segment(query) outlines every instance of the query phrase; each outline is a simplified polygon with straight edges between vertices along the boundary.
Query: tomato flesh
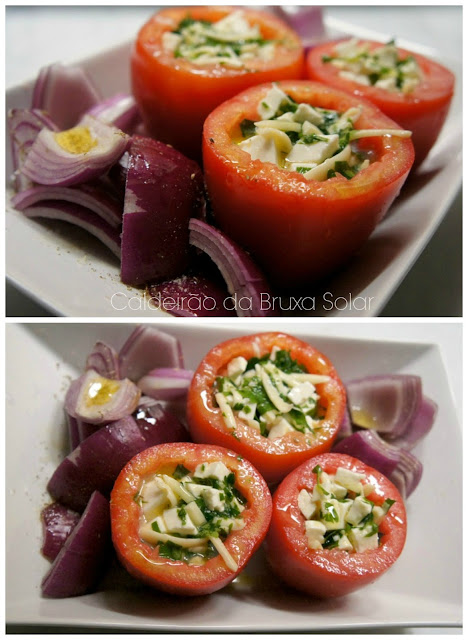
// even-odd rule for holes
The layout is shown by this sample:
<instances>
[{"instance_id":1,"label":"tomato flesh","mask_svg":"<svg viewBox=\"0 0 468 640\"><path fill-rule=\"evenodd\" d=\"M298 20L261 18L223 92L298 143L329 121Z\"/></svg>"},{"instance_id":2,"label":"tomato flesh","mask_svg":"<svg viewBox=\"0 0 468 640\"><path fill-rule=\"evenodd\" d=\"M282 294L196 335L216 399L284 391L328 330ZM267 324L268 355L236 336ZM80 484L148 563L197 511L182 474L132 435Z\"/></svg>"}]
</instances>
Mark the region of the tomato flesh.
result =
<instances>
[{"instance_id":1,"label":"tomato flesh","mask_svg":"<svg viewBox=\"0 0 468 640\"><path fill-rule=\"evenodd\" d=\"M364 98L372 102L385 114L404 128L412 131L412 138L415 150L415 168L423 161L436 141L448 113L454 89L454 76L451 71L439 64L422 56L403 49L398 49L400 59L412 56L418 64L423 74L423 81L410 93L392 92L373 86L366 86L341 77L338 68L322 60L322 56L333 56L337 42L331 42L313 48L308 55L306 64L308 78ZM383 43L369 42L370 50L381 47Z\"/></svg>"},{"instance_id":2,"label":"tomato flesh","mask_svg":"<svg viewBox=\"0 0 468 640\"><path fill-rule=\"evenodd\" d=\"M187 416L191 435L195 442L214 443L234 450L251 461L268 483L278 482L293 469L307 459L331 448L341 424L345 409L346 401L345 389L332 364L323 354L305 342L283 333L270 332L231 339L216 346L206 355L195 372L188 395ZM220 408L214 404L213 386L218 375L222 375L227 364L235 357L242 356L247 359L271 352L273 345L291 352L291 357L305 366L308 372L329 376L330 380L317 386L317 391L325 408L325 414L320 430L313 434L305 434L297 431L273 440L261 435L259 431L237 417L235 434L227 427Z\"/></svg>"},{"instance_id":3,"label":"tomato flesh","mask_svg":"<svg viewBox=\"0 0 468 640\"><path fill-rule=\"evenodd\" d=\"M375 581L393 565L400 555L405 544L407 527L405 506L402 498L395 486L379 472L353 457L344 454L328 453L310 459L286 477L274 494L272 519L266 542L267 557L272 568L287 584L318 598L327 598L345 595ZM387 498L396 500L378 528L382 535L377 549L350 553L337 549L312 550L308 547L304 527L304 518L298 507L298 495L302 488L312 492L317 477L313 470L317 464L328 474L334 474L340 466L366 475L366 481L375 485L375 491L366 497L380 506Z\"/></svg>"},{"instance_id":4,"label":"tomato flesh","mask_svg":"<svg viewBox=\"0 0 468 640\"><path fill-rule=\"evenodd\" d=\"M203 140L203 157L206 183L217 225L228 235L251 253L274 284L287 290L309 284L336 269L349 259L366 240L392 204L408 175L414 159L412 140L395 137L370 138L364 143L377 160L350 180L341 175L324 181L307 180L300 173L287 171L271 163L254 160L235 143L243 119L258 120L257 107L272 85L266 84L247 90L216 108L205 121ZM310 81L278 82L281 89L298 101L344 113L349 107L362 106L362 113L355 128L400 128L373 105L362 99Z\"/></svg>"},{"instance_id":5,"label":"tomato flesh","mask_svg":"<svg viewBox=\"0 0 468 640\"><path fill-rule=\"evenodd\" d=\"M227 16L233 9L222 7L191 7L187 8L171 8L160 11L147 22L140 31L132 53L131 62L132 88L146 126L151 136L172 145L190 157L199 160L201 155L201 137L204 120L215 107L248 87L267 81L302 77L304 69L303 50L299 37L284 23L272 15L243 8L244 17L252 24L258 24L264 38L278 41L272 60L264 61L257 59L249 61L240 70L219 65L197 66L182 58L175 58L173 54L164 50L161 40L163 33L175 29L182 19L189 15L196 20L215 22Z\"/></svg>"},{"instance_id":6,"label":"tomato flesh","mask_svg":"<svg viewBox=\"0 0 468 640\"><path fill-rule=\"evenodd\" d=\"M150 448L137 455L124 467L116 481L111 496L111 518L113 543L120 561L130 574L149 585L167 592L182 595L200 595L212 593L227 585L239 574L265 537L271 517L271 496L265 481L251 464L236 453L220 447L199 445L191 443L167 443ZM169 468L174 468L181 463L192 472L198 464L221 461L236 474L236 487L247 501L242 517L245 525L242 530L231 532L225 542L225 546L238 563L238 570L234 572L226 566L221 556L212 557L203 566L196 566L159 556L158 548L143 541L139 536L140 508L134 498L141 486L143 479L161 471L167 473Z\"/></svg>"}]
</instances>

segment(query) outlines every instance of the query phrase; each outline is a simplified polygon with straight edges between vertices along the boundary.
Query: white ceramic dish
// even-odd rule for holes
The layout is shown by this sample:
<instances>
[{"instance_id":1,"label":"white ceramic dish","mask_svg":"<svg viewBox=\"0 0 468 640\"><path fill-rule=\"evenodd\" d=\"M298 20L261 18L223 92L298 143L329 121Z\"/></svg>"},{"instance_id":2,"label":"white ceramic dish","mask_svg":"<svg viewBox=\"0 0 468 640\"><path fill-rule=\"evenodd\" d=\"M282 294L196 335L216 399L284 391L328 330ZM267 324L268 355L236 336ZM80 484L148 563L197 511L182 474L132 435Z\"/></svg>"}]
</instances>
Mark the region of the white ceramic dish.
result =
<instances>
[{"instance_id":1,"label":"white ceramic dish","mask_svg":"<svg viewBox=\"0 0 468 640\"><path fill-rule=\"evenodd\" d=\"M308 295L315 299L314 304L307 300L302 306L315 316L374 316L378 314L429 241L451 203L461 184L462 118L461 85L461 54L457 62L445 60L432 49L430 54L453 70L457 77L457 90L449 116L439 141L422 167L409 181L387 216L358 255L344 270ZM154 317L162 314L150 306L142 291L125 286L120 281L118 263L109 251L86 233L67 224L27 219L12 208L9 200L11 192L7 187L6 224L6 275L17 287L56 314L71 316L113 316ZM81 62L105 96L128 89L129 83L126 70L128 66L129 43ZM6 91L6 108L29 106L33 82ZM367 29L363 35L362 29L331 20L334 35L345 32L381 40L386 38ZM420 51L420 46L405 41L404 46ZM8 149L6 176L10 175L11 165Z\"/></svg>"},{"instance_id":2,"label":"white ceramic dish","mask_svg":"<svg viewBox=\"0 0 468 640\"><path fill-rule=\"evenodd\" d=\"M390 372L419 374L423 377L425 393L438 402L439 413L433 430L415 451L425 465L422 482L408 501L408 539L402 555L394 567L375 584L347 597L331 601L317 602L282 587L269 570L260 551L233 585L208 597L179 599L158 593L131 582L125 590L115 584L105 591L81 597L61 600L41 599L40 582L49 564L40 554L41 536L39 511L47 502L46 483L63 454L66 439L63 415L63 397L70 380L81 368L86 354L97 339L107 340L119 349L132 328L125 324L63 324L7 325L6 534L6 619L8 623L39 625L76 625L108 629L199 632L344 631L425 626L452 627L461 625L462 613L462 481L461 434L439 349L436 345L341 339L312 334L313 329L305 323L295 324L294 334L311 342L331 358L344 380L361 375ZM223 340L259 328L245 325L242 330L176 322L161 326L181 339L187 366L193 368L210 347Z\"/></svg>"}]
</instances>

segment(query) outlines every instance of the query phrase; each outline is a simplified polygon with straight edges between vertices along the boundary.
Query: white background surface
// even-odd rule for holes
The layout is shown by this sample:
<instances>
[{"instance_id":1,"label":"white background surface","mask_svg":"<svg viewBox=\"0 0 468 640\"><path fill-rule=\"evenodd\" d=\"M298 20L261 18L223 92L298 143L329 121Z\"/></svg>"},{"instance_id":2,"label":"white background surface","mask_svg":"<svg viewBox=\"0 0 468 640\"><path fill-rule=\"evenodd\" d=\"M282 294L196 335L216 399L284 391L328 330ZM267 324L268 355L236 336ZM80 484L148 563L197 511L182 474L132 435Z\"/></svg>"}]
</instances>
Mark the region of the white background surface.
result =
<instances>
[{"instance_id":1,"label":"white background surface","mask_svg":"<svg viewBox=\"0 0 468 640\"><path fill-rule=\"evenodd\" d=\"M34 77L40 67L55 61L70 62L92 55L134 37L138 29L154 11L155 7L10 7L6 11L6 88L10 87ZM439 229L411 271L385 308L382 315L393 316L461 316L461 195L454 202ZM462 22L461 7L446 6L438 7L353 7L326 7L324 16L358 25L362 28L375 30L420 44L430 49L437 49L447 59L459 57L462 49ZM8 315L42 315L47 313L12 287L8 287Z\"/></svg>"}]
</instances>

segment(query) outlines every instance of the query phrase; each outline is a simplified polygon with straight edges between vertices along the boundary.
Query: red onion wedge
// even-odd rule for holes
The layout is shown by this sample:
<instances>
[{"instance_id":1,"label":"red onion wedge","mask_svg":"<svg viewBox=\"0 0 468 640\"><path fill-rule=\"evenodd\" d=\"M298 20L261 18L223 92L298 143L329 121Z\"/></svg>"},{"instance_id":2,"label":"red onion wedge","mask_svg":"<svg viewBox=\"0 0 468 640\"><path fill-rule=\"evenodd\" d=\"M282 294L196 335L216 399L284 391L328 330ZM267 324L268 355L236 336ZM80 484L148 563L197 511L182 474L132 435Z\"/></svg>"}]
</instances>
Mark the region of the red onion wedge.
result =
<instances>
[{"instance_id":1,"label":"red onion wedge","mask_svg":"<svg viewBox=\"0 0 468 640\"><path fill-rule=\"evenodd\" d=\"M56 200L74 203L88 209L99 216L113 228L121 227L123 206L104 181L99 180L94 182L69 187L53 186L33 186L13 196L11 202L16 209L21 211L30 206L45 201Z\"/></svg>"},{"instance_id":2,"label":"red onion wedge","mask_svg":"<svg viewBox=\"0 0 468 640\"><path fill-rule=\"evenodd\" d=\"M84 116L77 126L66 131L56 132L44 128L39 134L33 144L25 160L22 171L28 177L35 182L42 185L67 186L83 183L103 175L124 153L130 141L129 137L117 128L105 124L90 116Z\"/></svg>"},{"instance_id":3,"label":"red onion wedge","mask_svg":"<svg viewBox=\"0 0 468 640\"><path fill-rule=\"evenodd\" d=\"M111 346L99 340L94 346L86 361L86 370L92 369L105 378L116 380L121 379L120 370L119 353Z\"/></svg>"},{"instance_id":4,"label":"red onion wedge","mask_svg":"<svg viewBox=\"0 0 468 640\"><path fill-rule=\"evenodd\" d=\"M12 153L14 172L15 186L17 193L30 188L32 185L31 181L22 173L22 169L24 162L31 147L42 129L47 128L53 131L58 131L57 127L47 115L40 110L14 109L8 113L8 124Z\"/></svg>"},{"instance_id":5,"label":"red onion wedge","mask_svg":"<svg viewBox=\"0 0 468 640\"><path fill-rule=\"evenodd\" d=\"M373 376L351 381L346 385L349 408L353 425L358 427L375 430L389 440L393 440L405 434L418 413L422 398L422 382L418 375L387 375Z\"/></svg>"},{"instance_id":6,"label":"red onion wedge","mask_svg":"<svg viewBox=\"0 0 468 640\"><path fill-rule=\"evenodd\" d=\"M345 453L357 458L372 467L378 470L390 479L406 500L416 488L420 481L423 469L422 464L414 455L385 441L374 431L365 430L357 432L341 441L333 447L332 452Z\"/></svg>"},{"instance_id":7,"label":"red onion wedge","mask_svg":"<svg viewBox=\"0 0 468 640\"><path fill-rule=\"evenodd\" d=\"M112 125L128 133L132 133L141 120L137 105L135 99L131 96L127 94L119 93L96 104L87 111L87 114L92 116L110 125Z\"/></svg>"},{"instance_id":8,"label":"red onion wedge","mask_svg":"<svg viewBox=\"0 0 468 640\"><path fill-rule=\"evenodd\" d=\"M74 203L62 201L45 201L40 204L34 205L27 207L23 210L24 215L30 218L46 218L54 220L61 220L73 224L82 228L93 235L105 245L118 257L120 257L120 236L119 231L112 227L99 216L95 213L86 208Z\"/></svg>"},{"instance_id":9,"label":"red onion wedge","mask_svg":"<svg viewBox=\"0 0 468 640\"><path fill-rule=\"evenodd\" d=\"M190 243L208 255L217 266L227 285L228 291L234 298L234 303L238 316L268 316L277 315L269 309L270 305L264 307L263 303L266 298L270 298L270 290L265 278L248 254L224 234L201 220L191 219L189 224L190 234Z\"/></svg>"},{"instance_id":10,"label":"red onion wedge","mask_svg":"<svg viewBox=\"0 0 468 640\"><path fill-rule=\"evenodd\" d=\"M65 542L42 583L42 595L47 597L60 598L82 595L92 590L100 578L111 549L109 501L98 492L94 492L91 497L82 516Z\"/></svg>"},{"instance_id":11,"label":"red onion wedge","mask_svg":"<svg viewBox=\"0 0 468 640\"><path fill-rule=\"evenodd\" d=\"M88 75L82 68L73 66L64 66L57 63L41 69L33 89L32 108L47 111L52 119L60 129L66 129L75 125L85 112L100 102L101 98Z\"/></svg>"},{"instance_id":12,"label":"red onion wedge","mask_svg":"<svg viewBox=\"0 0 468 640\"><path fill-rule=\"evenodd\" d=\"M65 401L65 409L71 416L96 425L118 420L132 414L137 407L141 392L131 380L127 379L118 380L105 378L96 371L89 368L82 376L72 382L67 393Z\"/></svg>"},{"instance_id":13,"label":"red onion wedge","mask_svg":"<svg viewBox=\"0 0 468 640\"><path fill-rule=\"evenodd\" d=\"M150 371L138 381L137 385L144 395L161 400L173 400L186 397L191 380L193 376L193 372L185 369L165 368L158 368Z\"/></svg>"},{"instance_id":14,"label":"red onion wedge","mask_svg":"<svg viewBox=\"0 0 468 640\"><path fill-rule=\"evenodd\" d=\"M129 416L99 429L87 438L70 454L62 462L51 477L47 488L53 498L72 509L82 512L94 490L98 490L104 495L109 495L116 478L123 467L134 455L149 447L166 442L186 441L186 431L180 422L171 414L158 406L152 406L151 421L147 420L140 422Z\"/></svg>"},{"instance_id":15,"label":"red onion wedge","mask_svg":"<svg viewBox=\"0 0 468 640\"><path fill-rule=\"evenodd\" d=\"M410 450L428 434L434 423L437 413L438 408L436 403L428 397L423 396L420 406L413 420L406 431L398 438L392 440L392 444L399 447Z\"/></svg>"},{"instance_id":16,"label":"red onion wedge","mask_svg":"<svg viewBox=\"0 0 468 640\"><path fill-rule=\"evenodd\" d=\"M53 561L59 553L65 542L80 519L80 514L67 508L59 503L55 502L44 508L41 513L41 518L43 525L43 537L42 554L48 559Z\"/></svg>"},{"instance_id":17,"label":"red onion wedge","mask_svg":"<svg viewBox=\"0 0 468 640\"><path fill-rule=\"evenodd\" d=\"M127 173L123 221L122 242L121 277L123 283L134 285L144 284L150 280L164 280L179 276L188 267L190 258L188 222L191 217L203 215L205 207L203 180L202 174L197 164L169 146L148 138L134 137L131 144Z\"/></svg>"},{"instance_id":18,"label":"red onion wedge","mask_svg":"<svg viewBox=\"0 0 468 640\"><path fill-rule=\"evenodd\" d=\"M140 325L131 334L119 352L121 376L128 378L136 382L149 371L155 368L177 368L184 369L183 355L180 343L176 338L149 325Z\"/></svg>"},{"instance_id":19,"label":"red onion wedge","mask_svg":"<svg viewBox=\"0 0 468 640\"><path fill-rule=\"evenodd\" d=\"M235 316L236 314L233 308L233 300L230 296L225 286L218 284L214 278L198 274L196 275L184 275L173 280L149 285L148 289L153 306L175 316L186 317L206 317Z\"/></svg>"}]
</instances>

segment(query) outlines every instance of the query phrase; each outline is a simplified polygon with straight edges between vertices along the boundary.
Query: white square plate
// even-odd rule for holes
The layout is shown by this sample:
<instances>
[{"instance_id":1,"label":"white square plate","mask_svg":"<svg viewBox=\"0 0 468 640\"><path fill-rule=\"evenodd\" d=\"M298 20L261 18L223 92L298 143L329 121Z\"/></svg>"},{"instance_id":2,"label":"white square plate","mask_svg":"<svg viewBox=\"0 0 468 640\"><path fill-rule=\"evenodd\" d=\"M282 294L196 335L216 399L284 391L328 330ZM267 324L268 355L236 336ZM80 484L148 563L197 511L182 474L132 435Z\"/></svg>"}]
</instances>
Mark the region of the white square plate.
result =
<instances>
[{"instance_id":1,"label":"white square plate","mask_svg":"<svg viewBox=\"0 0 468 640\"><path fill-rule=\"evenodd\" d=\"M428 53L450 68L456 75L456 91L450 113L439 140L425 163L407 183L385 219L375 231L361 251L345 269L308 295L315 298L315 309L308 313L318 316L375 316L379 313L429 241L445 214L461 184L462 121L461 54L457 61L446 61L433 50ZM6 224L6 276L20 289L56 314L71 316L114 316L153 317L163 314L151 306L141 289L130 288L120 282L119 265L114 256L94 238L80 229L64 223L28 219L13 209L10 203L11 191L7 186ZM105 96L129 89L128 64L130 45L126 44L80 62ZM6 108L29 106L33 82L7 90ZM345 33L363 35L358 27L329 19L334 35ZM413 43L404 41L405 47L427 54L427 50ZM366 29L364 36L378 40L386 39L380 34ZM9 149L7 155L7 177L12 172ZM312 307L307 298L305 309Z\"/></svg>"},{"instance_id":2,"label":"white square plate","mask_svg":"<svg viewBox=\"0 0 468 640\"><path fill-rule=\"evenodd\" d=\"M439 348L432 344L423 344L340 339L313 334L313 328L305 322L294 325L294 334L312 343L330 357L345 382L353 377L381 373L410 373L422 375L425 393L439 404L439 412L433 430L414 451L424 464L423 480L408 501L408 538L402 555L392 569L377 582L347 597L320 602L285 589L270 572L260 550L242 574L233 584L210 596L195 598L178 598L165 595L128 580L125 589L119 581L106 590L80 597L59 600L41 599L40 582L50 564L40 555L41 539L40 510L48 501L45 484L65 452L66 433L63 414L63 399L70 380L83 367L85 355L99 338L120 348L132 328L126 324L53 324L7 325L6 534L6 619L8 623L39 625L75 625L108 629L200 632L343 631L424 626L450 627L461 625L462 613L462 479L461 434ZM258 331L258 326L244 325L241 330L176 322L160 326L181 340L188 368L194 368L209 349L219 342L237 335Z\"/></svg>"}]
</instances>

